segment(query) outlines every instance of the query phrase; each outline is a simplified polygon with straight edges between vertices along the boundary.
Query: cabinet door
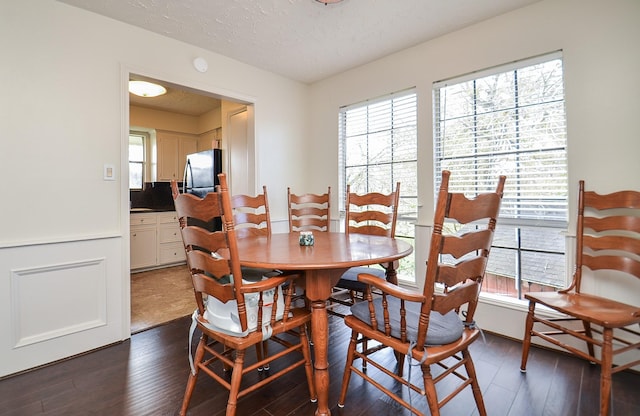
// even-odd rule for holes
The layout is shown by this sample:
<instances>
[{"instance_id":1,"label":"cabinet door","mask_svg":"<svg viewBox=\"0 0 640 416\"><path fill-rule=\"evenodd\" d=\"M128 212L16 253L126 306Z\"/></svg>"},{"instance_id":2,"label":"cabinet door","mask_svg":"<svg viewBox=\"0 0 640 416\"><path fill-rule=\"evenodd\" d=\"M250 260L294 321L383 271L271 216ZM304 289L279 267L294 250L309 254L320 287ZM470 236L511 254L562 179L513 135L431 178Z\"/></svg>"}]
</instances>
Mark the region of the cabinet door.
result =
<instances>
[{"instance_id":1,"label":"cabinet door","mask_svg":"<svg viewBox=\"0 0 640 416\"><path fill-rule=\"evenodd\" d=\"M166 243L160 244L159 248L158 257L158 264L163 265L184 262L186 261L186 255L183 243L181 242Z\"/></svg>"},{"instance_id":2,"label":"cabinet door","mask_svg":"<svg viewBox=\"0 0 640 416\"><path fill-rule=\"evenodd\" d=\"M181 242L182 240L179 227L177 224L173 225L174 224L165 224L167 225L162 225L158 227L159 242L160 244L164 243L175 242Z\"/></svg>"},{"instance_id":3,"label":"cabinet door","mask_svg":"<svg viewBox=\"0 0 640 416\"><path fill-rule=\"evenodd\" d=\"M150 226L137 226L131 227L130 238L130 269L136 269L155 266L157 262L157 236L156 225Z\"/></svg>"},{"instance_id":4,"label":"cabinet door","mask_svg":"<svg viewBox=\"0 0 640 416\"><path fill-rule=\"evenodd\" d=\"M179 172L178 156L179 152L179 140L174 137L159 137L157 138L158 176L158 181L180 180L182 176L182 172Z\"/></svg>"}]
</instances>

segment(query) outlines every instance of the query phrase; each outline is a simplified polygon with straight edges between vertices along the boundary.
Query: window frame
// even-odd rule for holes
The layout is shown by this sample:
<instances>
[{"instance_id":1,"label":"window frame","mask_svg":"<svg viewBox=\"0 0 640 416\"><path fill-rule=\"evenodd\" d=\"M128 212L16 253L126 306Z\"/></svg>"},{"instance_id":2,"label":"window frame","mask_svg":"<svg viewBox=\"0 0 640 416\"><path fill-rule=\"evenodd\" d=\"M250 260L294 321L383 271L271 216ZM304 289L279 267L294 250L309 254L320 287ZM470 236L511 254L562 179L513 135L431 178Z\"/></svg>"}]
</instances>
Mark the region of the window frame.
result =
<instances>
[{"instance_id":1,"label":"window frame","mask_svg":"<svg viewBox=\"0 0 640 416\"><path fill-rule=\"evenodd\" d=\"M359 166L369 171L378 167L386 169L391 176L385 182L385 189L369 189L369 177L365 191L361 190L356 192L378 192L387 193L395 189L396 182L401 181L399 210L395 237L405 240L414 246L415 232L414 224L417 219L417 168L418 164L417 135L417 89L413 87L379 97L370 99L350 105L341 107L338 114L339 168L339 211L343 220L345 212L345 199L348 176L347 169ZM412 142L409 156L401 157L401 151L391 151L384 162L372 162L369 158L366 163L354 164L349 164L347 160L347 140L366 137L366 147L369 148L369 141L381 135L388 135L393 150L398 142L396 137L411 137ZM415 257L413 254L402 260L397 274L399 279L411 284L415 283ZM366 129L356 134L348 134L349 113L353 114L364 109L366 113ZM401 177L396 170L401 163L404 167L411 166L408 170L415 173L411 178L412 184ZM405 115L403 109L398 109L398 113L394 109L394 99L398 103L398 107L408 104L407 120L395 122L402 117L397 114ZM390 107L388 114L383 111L375 112L388 103ZM376 130L373 125L388 124L387 128ZM380 118L389 116L388 120L380 121Z\"/></svg>"},{"instance_id":2,"label":"window frame","mask_svg":"<svg viewBox=\"0 0 640 416\"><path fill-rule=\"evenodd\" d=\"M562 157L558 162L549 157L557 166L537 160L531 165L534 173L540 167L551 170L558 168L563 176L551 178L553 183L561 183L557 194L561 196L547 205L539 204L541 214L534 211L527 204L535 205L535 198L527 202L523 196L515 192L517 180L510 181L508 172L501 214L497 225L505 230L511 226L516 232L512 242L509 238L500 240L498 234L493 246L492 256L494 260L501 256L493 254L503 250L511 250L515 252L514 276L517 299L522 299L523 282L531 286L532 281L523 277L527 272L523 272L522 261L528 256L560 256L552 262L557 265L559 278L554 287L564 287L568 282L569 275L566 271L566 261L567 249L564 235L568 225L568 167L566 101L562 50L551 53L521 60L437 82L433 84L433 128L434 164L434 190L438 190L441 179L441 170L448 165L443 162L442 142L446 137L446 132L442 135L443 125L447 120L441 113L441 90L473 82L473 93L470 100L474 111L480 100L476 89L476 82L492 77L506 76L513 73L514 79L513 120L506 120L517 124L520 102L526 104L529 111L531 107L542 108L548 103L543 99L532 103L524 98L530 98L518 90L518 71L524 71L546 63L552 63L558 60L562 72L559 83L562 89L560 101L562 128L558 135L561 145L558 149L545 148L539 137L546 137L544 131L530 137L535 138L540 148L524 149L512 152L517 161L520 154L534 150L540 153L546 152L550 154L555 151ZM521 246L521 234L524 230L531 232L545 230L552 233L557 233L556 243L561 249L529 248ZM496 180L497 174L506 174L498 169L498 163L486 163L491 173L486 174L487 188L469 186L465 184L455 184L456 177L452 175L452 189L473 195L490 190L489 182ZM477 180L479 172L473 168L464 168L460 176L467 174ZM469 134L472 143L478 140L478 132L472 128L460 135L464 140L464 134ZM517 163L514 169L518 174L526 171L523 164ZM535 188L549 189L537 183L529 186L535 196ZM499 111L485 104L486 112ZM460 118L471 117L471 113L461 112ZM518 143L520 131L514 127L516 141ZM467 142L461 141L460 148L471 147ZM485 140L490 143L497 142L498 133L490 140ZM495 292L486 292L483 284L483 295L487 294L495 296ZM475 160L471 157L467 160Z\"/></svg>"},{"instance_id":3,"label":"window frame","mask_svg":"<svg viewBox=\"0 0 640 416\"><path fill-rule=\"evenodd\" d=\"M133 131L133 130L129 132L128 164L129 164L129 190L142 190L147 176L147 152L149 147L150 141L150 137L148 133L139 131ZM131 137L133 136L142 138L142 160L132 160L131 143ZM140 165L141 176L141 180L140 187L131 187L131 175L132 171L131 166L133 164Z\"/></svg>"}]
</instances>

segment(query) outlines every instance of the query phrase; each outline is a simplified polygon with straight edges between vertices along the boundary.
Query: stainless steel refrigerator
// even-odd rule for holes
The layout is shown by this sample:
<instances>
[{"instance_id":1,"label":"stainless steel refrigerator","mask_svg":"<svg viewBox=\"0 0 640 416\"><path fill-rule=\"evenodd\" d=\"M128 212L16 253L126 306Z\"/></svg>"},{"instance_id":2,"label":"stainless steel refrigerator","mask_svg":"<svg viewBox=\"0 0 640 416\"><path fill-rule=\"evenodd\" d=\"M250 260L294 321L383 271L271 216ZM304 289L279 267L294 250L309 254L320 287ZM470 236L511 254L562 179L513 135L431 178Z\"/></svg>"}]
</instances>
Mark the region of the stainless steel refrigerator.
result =
<instances>
[{"instance_id":1,"label":"stainless steel refrigerator","mask_svg":"<svg viewBox=\"0 0 640 416\"><path fill-rule=\"evenodd\" d=\"M215 187L219 184L217 175L222 172L222 151L219 149L213 149L187 155L183 181L183 192L190 193L200 197L205 197L206 193L215 191Z\"/></svg>"},{"instance_id":2,"label":"stainless steel refrigerator","mask_svg":"<svg viewBox=\"0 0 640 416\"><path fill-rule=\"evenodd\" d=\"M222 151L219 149L213 149L187 155L183 180L183 192L192 194L202 198L206 196L207 193L215 191L215 187L219 185L218 174L222 172ZM209 224L200 224L211 231L222 230L222 224L220 218L214 218L213 222ZM194 222L194 219L189 219L190 224Z\"/></svg>"}]
</instances>

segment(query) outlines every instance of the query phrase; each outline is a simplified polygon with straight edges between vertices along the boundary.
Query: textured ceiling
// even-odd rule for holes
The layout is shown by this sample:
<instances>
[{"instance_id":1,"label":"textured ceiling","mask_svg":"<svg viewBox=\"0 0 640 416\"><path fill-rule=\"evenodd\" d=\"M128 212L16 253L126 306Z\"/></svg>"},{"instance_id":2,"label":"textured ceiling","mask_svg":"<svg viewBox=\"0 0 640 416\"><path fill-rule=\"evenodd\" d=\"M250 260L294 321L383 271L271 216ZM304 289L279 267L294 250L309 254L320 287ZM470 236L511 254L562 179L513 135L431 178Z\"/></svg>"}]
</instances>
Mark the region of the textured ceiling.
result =
<instances>
[{"instance_id":1,"label":"textured ceiling","mask_svg":"<svg viewBox=\"0 0 640 416\"><path fill-rule=\"evenodd\" d=\"M325 5L313 0L58 0L123 22L197 46L301 82L311 83L469 25L540 0L345 0L341 3Z\"/></svg>"},{"instance_id":2,"label":"textured ceiling","mask_svg":"<svg viewBox=\"0 0 640 416\"><path fill-rule=\"evenodd\" d=\"M183 87L172 84L162 80L158 80L133 74L130 77L131 80L141 80L154 82L164 86L167 90L166 94L156 97L142 97L129 93L129 100L131 105L193 116L199 116L221 106L221 100L216 98L191 92Z\"/></svg>"}]
</instances>

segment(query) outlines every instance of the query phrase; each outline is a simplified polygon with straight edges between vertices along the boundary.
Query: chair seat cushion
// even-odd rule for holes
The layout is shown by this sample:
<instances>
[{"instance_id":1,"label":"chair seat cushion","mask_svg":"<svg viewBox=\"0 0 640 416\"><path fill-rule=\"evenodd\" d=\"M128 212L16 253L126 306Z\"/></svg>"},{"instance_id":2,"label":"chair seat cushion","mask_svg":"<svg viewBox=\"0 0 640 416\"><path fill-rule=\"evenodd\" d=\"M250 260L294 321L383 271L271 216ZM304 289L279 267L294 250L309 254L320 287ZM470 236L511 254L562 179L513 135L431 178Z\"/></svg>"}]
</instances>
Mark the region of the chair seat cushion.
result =
<instances>
[{"instance_id":1,"label":"chair seat cushion","mask_svg":"<svg viewBox=\"0 0 640 416\"><path fill-rule=\"evenodd\" d=\"M336 286L337 287L344 289L352 290L360 292L364 292L366 287L364 283L358 281L357 276L362 273L366 273L371 274L382 279L386 279L385 270L375 267L358 266L360 267L353 267L347 270L341 277Z\"/></svg>"},{"instance_id":2,"label":"chair seat cushion","mask_svg":"<svg viewBox=\"0 0 640 416\"><path fill-rule=\"evenodd\" d=\"M459 316L455 311L451 311L444 315L434 311L430 313L429 325L425 345L431 346L449 344L461 338L464 328L462 321ZM415 342L417 338L418 327L421 304L414 302L405 302L407 339ZM400 300L392 296L387 296L390 325L391 327L391 336L400 339ZM369 302L358 302L351 307L351 313L360 320L370 325ZM379 297L373 300L375 310L375 314L378 325L378 330L384 332L384 319L382 302L382 298Z\"/></svg>"}]
</instances>

